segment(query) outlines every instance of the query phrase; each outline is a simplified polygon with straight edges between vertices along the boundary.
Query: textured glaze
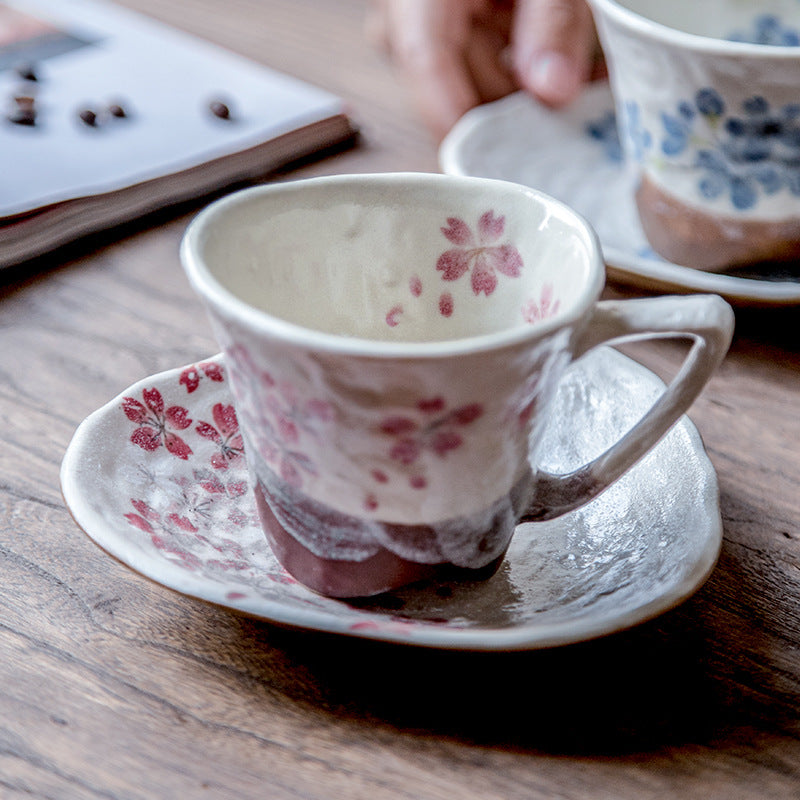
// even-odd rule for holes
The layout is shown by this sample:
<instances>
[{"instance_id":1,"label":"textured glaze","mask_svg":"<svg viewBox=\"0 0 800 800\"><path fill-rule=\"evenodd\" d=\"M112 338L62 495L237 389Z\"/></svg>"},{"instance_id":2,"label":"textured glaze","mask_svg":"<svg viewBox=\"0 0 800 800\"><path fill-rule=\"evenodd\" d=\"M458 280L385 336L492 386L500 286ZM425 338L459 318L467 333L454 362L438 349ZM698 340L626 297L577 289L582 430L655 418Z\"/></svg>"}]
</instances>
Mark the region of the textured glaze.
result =
<instances>
[{"instance_id":1,"label":"textured glaze","mask_svg":"<svg viewBox=\"0 0 800 800\"><path fill-rule=\"evenodd\" d=\"M357 605L326 598L302 586L284 570L266 541L258 521L254 494L236 437L238 433L226 371L220 357L146 378L91 415L77 430L62 463L62 487L67 504L78 523L97 544L134 569L179 592L283 624L364 637L438 647L485 649L530 648L573 642L629 626L675 605L702 584L715 563L722 535L716 475L692 424L685 417L645 458L609 490L583 508L551 522L518 524L503 564L492 577L477 582L427 583ZM597 349L571 366L554 401L565 412L544 430L545 469L566 472L600 453L640 416L664 388L656 375L612 350ZM146 399L190 422L179 431L183 447L170 449L162 437L154 447L141 447L138 421L130 419L131 398L147 407Z\"/></svg>"},{"instance_id":2,"label":"textured glaze","mask_svg":"<svg viewBox=\"0 0 800 800\"><path fill-rule=\"evenodd\" d=\"M765 264L753 269L724 273L705 272L665 260L652 249L643 232L634 200L637 175L624 164L612 94L606 81L589 86L577 101L561 111L548 109L521 92L472 110L456 124L441 146L440 159L443 170L451 174L480 176L517 182L541 190L569 204L589 220L600 238L610 273L616 281L667 291L714 292L739 305L795 305L800 303L800 279L795 268L777 264Z\"/></svg>"}]
</instances>

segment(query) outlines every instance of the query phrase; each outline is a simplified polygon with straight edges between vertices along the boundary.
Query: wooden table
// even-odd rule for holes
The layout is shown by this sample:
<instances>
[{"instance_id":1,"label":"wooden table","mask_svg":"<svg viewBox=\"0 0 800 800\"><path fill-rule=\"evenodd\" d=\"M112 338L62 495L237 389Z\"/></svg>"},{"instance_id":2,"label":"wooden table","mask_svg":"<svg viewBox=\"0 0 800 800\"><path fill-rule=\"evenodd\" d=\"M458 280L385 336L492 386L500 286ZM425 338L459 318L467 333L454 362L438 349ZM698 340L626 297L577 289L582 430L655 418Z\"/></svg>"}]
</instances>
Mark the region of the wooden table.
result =
<instances>
[{"instance_id":1,"label":"wooden table","mask_svg":"<svg viewBox=\"0 0 800 800\"><path fill-rule=\"evenodd\" d=\"M59 464L76 426L85 416L139 378L204 357L217 350L205 317L178 264L177 249L193 207L167 215L2 275L0 325L0 798L370 798L645 800L649 798L799 798L800 792L800 363L797 311L737 311L737 337L725 363L691 411L720 478L725 537L720 562L708 583L685 605L633 630L562 649L529 653L471 654L415 649L282 629L168 591L108 557L75 526L59 494ZM297 177L338 172L437 169L435 144L418 124L389 67L362 42L362 0L125 0L125 4L339 93L349 101L365 135L358 148L298 169ZM634 350L656 371L668 373L681 361L679 346ZM630 290L611 286L607 296L630 296Z\"/></svg>"}]
</instances>

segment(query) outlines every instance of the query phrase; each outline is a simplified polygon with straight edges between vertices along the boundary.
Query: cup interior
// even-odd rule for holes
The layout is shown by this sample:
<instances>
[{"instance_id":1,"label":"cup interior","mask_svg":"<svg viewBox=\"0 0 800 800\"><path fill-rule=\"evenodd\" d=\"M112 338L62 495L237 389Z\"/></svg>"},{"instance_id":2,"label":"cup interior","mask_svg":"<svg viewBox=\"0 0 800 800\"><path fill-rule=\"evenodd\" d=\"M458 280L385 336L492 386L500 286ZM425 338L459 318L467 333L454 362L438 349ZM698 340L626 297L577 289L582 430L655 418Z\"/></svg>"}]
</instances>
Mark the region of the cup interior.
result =
<instances>
[{"instance_id":1,"label":"cup interior","mask_svg":"<svg viewBox=\"0 0 800 800\"><path fill-rule=\"evenodd\" d=\"M484 335L557 321L579 313L599 294L603 271L595 236L576 213L541 193L513 184L480 179L398 174L381 176L340 176L247 189L213 204L192 224L184 243L184 256L204 295L225 295L225 303L242 303L266 317L328 334L380 341L435 342Z\"/></svg>"},{"instance_id":2,"label":"cup interior","mask_svg":"<svg viewBox=\"0 0 800 800\"><path fill-rule=\"evenodd\" d=\"M616 0L617 5L664 26L695 35L728 41L771 46L790 47L800 47L800 4L795 0L700 0L620 0Z\"/></svg>"}]
</instances>

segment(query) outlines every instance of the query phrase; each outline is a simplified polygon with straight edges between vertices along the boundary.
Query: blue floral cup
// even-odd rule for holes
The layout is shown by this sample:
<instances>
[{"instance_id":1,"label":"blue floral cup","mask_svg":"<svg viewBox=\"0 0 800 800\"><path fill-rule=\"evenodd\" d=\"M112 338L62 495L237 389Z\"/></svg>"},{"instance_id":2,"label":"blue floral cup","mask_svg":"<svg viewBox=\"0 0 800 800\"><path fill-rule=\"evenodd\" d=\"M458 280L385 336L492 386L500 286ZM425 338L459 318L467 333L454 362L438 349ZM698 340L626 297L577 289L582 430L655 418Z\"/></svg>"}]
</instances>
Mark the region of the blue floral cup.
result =
<instances>
[{"instance_id":1,"label":"blue floral cup","mask_svg":"<svg viewBox=\"0 0 800 800\"><path fill-rule=\"evenodd\" d=\"M590 0L608 63L626 159L637 174L636 200L643 227L653 249L677 264L717 271L739 264L800 257L800 2L793 0L717 0L701 3L691 0L624 0Z\"/></svg>"}]
</instances>

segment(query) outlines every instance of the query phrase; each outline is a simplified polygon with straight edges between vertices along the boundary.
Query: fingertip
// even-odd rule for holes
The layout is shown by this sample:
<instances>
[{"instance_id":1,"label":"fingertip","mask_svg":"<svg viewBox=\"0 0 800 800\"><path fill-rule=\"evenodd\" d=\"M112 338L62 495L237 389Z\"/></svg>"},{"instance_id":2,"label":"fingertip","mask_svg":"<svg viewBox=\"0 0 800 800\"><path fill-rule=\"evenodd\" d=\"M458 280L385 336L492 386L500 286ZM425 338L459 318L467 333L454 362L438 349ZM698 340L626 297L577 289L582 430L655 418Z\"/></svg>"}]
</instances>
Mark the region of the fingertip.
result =
<instances>
[{"instance_id":1,"label":"fingertip","mask_svg":"<svg viewBox=\"0 0 800 800\"><path fill-rule=\"evenodd\" d=\"M584 81L583 69L575 60L558 51L546 51L535 54L521 78L525 88L545 103L555 107L565 106L578 96Z\"/></svg>"}]
</instances>

